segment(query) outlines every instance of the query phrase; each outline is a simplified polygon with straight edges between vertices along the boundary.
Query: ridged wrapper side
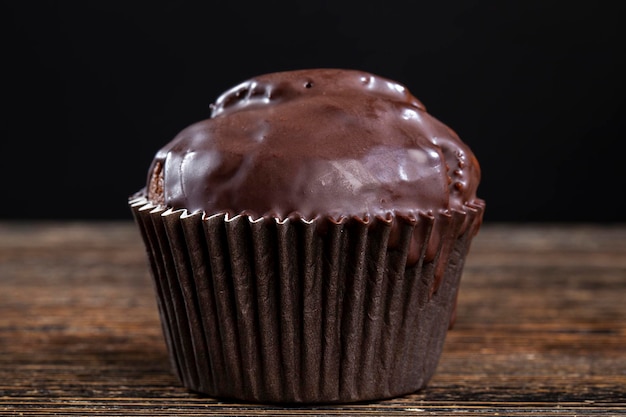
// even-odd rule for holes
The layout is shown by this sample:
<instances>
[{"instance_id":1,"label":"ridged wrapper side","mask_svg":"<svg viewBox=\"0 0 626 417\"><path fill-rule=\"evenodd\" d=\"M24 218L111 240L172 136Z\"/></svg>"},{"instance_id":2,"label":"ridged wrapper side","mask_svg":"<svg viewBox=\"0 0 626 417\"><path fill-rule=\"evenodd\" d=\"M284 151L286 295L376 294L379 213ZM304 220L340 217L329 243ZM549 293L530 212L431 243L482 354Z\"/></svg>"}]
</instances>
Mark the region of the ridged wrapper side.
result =
<instances>
[{"instance_id":1,"label":"ridged wrapper side","mask_svg":"<svg viewBox=\"0 0 626 417\"><path fill-rule=\"evenodd\" d=\"M481 202L468 206L466 211L453 211L444 215L391 216L368 219L353 218L308 220L295 217L283 219L242 215L191 213L154 206L142 197L128 201L146 247L155 285L163 331L174 370L183 385L192 390L216 397L256 402L287 403L333 403L383 399L411 393L425 386L434 374L454 312L459 282L471 241L480 226L484 207Z\"/></svg>"}]
</instances>

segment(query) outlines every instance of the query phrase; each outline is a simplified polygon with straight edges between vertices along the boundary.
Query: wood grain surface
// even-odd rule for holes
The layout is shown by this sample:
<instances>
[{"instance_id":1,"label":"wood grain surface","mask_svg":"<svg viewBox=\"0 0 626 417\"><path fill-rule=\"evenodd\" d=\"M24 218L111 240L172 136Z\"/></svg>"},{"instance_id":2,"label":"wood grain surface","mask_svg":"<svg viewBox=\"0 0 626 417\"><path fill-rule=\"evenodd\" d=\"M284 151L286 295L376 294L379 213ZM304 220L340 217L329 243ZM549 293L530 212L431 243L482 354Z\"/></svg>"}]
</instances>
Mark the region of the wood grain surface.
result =
<instances>
[{"instance_id":1,"label":"wood grain surface","mask_svg":"<svg viewBox=\"0 0 626 417\"><path fill-rule=\"evenodd\" d=\"M144 250L135 225L130 222L8 222L0 223L0 415L194 416L211 415L231 416L442 415L552 415L626 415L626 225L525 225L485 224L473 245L462 280L456 325L449 333L437 373L426 389L411 395L381 402L311 407L285 407L261 404L241 404L204 397L182 388L171 372Z\"/></svg>"}]
</instances>

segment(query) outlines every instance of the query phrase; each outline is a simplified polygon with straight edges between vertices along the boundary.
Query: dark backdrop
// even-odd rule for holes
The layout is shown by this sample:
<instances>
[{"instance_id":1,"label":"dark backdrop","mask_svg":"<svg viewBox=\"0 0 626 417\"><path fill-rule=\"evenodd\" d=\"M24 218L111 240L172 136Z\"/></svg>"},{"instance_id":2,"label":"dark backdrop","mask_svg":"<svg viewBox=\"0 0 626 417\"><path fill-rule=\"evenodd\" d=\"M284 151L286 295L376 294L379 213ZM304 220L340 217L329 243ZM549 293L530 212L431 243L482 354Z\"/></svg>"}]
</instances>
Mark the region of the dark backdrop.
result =
<instances>
[{"instance_id":1,"label":"dark backdrop","mask_svg":"<svg viewBox=\"0 0 626 417\"><path fill-rule=\"evenodd\" d=\"M478 194L487 201L486 221L561 221L609 222L626 221L623 140L624 136L625 50L623 40L626 2L506 1L336 1L309 2L173 1L79 1L2 2L2 128L0 218L131 219L125 199L143 185L149 163L157 150L188 124L209 116L209 104L224 90L252 76L267 72L312 67L339 67L361 69L399 81L426 105L430 113L452 127L477 154L484 175Z\"/></svg>"}]
</instances>

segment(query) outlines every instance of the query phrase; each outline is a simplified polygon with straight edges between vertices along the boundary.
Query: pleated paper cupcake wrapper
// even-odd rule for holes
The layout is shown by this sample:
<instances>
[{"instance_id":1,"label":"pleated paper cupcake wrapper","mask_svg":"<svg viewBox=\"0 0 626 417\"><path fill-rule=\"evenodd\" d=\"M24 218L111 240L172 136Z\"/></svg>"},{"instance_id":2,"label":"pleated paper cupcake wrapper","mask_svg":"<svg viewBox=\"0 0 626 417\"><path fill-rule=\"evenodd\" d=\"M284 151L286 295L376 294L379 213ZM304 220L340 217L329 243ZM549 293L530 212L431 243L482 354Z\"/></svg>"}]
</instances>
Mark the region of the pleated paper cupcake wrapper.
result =
<instances>
[{"instance_id":1,"label":"pleated paper cupcake wrapper","mask_svg":"<svg viewBox=\"0 0 626 417\"><path fill-rule=\"evenodd\" d=\"M162 325L173 368L185 387L211 396L254 402L287 403L333 403L383 399L411 393L425 386L435 371L455 305L459 281L470 242L481 222L483 207L480 203L465 211L437 217L421 215L413 219L343 219L339 221L317 220L258 218L243 216L191 214L155 206L140 198L128 201L146 246L154 279ZM442 236L433 258L428 260L425 249L434 229ZM415 247L421 248L417 260L406 263ZM457 239L445 239L446 235L455 236L464 230Z\"/></svg>"}]
</instances>

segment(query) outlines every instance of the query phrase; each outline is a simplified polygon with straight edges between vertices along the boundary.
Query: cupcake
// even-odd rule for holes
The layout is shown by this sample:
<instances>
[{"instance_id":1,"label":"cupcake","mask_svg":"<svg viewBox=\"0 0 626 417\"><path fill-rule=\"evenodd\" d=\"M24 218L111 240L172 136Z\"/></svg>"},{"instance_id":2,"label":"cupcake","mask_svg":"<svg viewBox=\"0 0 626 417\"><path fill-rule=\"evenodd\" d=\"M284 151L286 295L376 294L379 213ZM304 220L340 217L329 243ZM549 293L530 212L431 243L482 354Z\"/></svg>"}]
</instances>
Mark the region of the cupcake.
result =
<instances>
[{"instance_id":1,"label":"cupcake","mask_svg":"<svg viewBox=\"0 0 626 417\"><path fill-rule=\"evenodd\" d=\"M128 200L146 247L157 294L159 311L173 369L186 388L221 399L288 404L335 403L385 399L414 392L425 386L435 372L449 326L454 320L457 293L466 255L483 218L484 202L476 196L481 171L474 155L452 130L426 112L425 107L405 87L389 79L356 70L312 69L267 74L246 81L223 93L211 107L211 117L187 127L157 152L148 171L146 185Z\"/></svg>"}]
</instances>

